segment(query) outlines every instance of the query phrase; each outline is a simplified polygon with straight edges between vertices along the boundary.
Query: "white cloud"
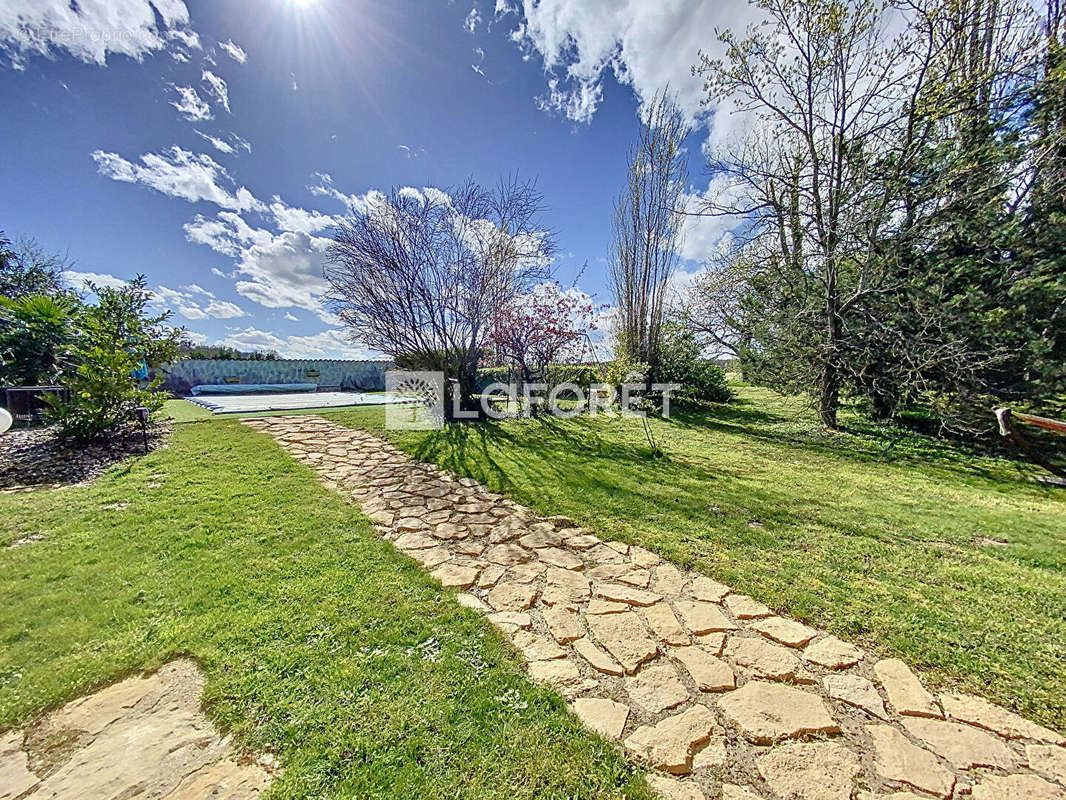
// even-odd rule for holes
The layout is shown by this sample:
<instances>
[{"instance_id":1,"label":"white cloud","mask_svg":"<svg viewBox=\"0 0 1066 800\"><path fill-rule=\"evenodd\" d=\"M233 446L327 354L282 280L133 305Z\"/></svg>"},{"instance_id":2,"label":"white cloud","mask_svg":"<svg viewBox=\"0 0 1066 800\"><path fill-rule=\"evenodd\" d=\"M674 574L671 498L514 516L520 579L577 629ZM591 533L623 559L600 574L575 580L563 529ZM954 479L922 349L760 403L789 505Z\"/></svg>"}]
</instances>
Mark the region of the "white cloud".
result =
<instances>
[{"instance_id":1,"label":"white cloud","mask_svg":"<svg viewBox=\"0 0 1066 800\"><path fill-rule=\"evenodd\" d=\"M194 31L179 29L168 31L167 36L168 40L175 41L189 49L201 50L202 46L198 34Z\"/></svg>"},{"instance_id":2,"label":"white cloud","mask_svg":"<svg viewBox=\"0 0 1066 800\"><path fill-rule=\"evenodd\" d=\"M128 281L109 274L71 270L62 272L62 276L68 285L79 291L87 289L86 283L90 282L100 287L115 288L124 288Z\"/></svg>"},{"instance_id":3,"label":"white cloud","mask_svg":"<svg viewBox=\"0 0 1066 800\"><path fill-rule=\"evenodd\" d=\"M244 186L232 191L225 184L232 186L234 182L225 169L206 154L194 154L175 145L159 153L148 153L140 157L141 164L135 164L114 153L94 151L92 157L102 175L118 181L143 184L168 196L184 199L190 202L207 201L226 209L242 211L263 209L263 205Z\"/></svg>"},{"instance_id":4,"label":"white cloud","mask_svg":"<svg viewBox=\"0 0 1066 800\"><path fill-rule=\"evenodd\" d=\"M187 121L204 121L212 118L212 114L209 106L199 95L194 87L176 86L171 87L177 92L179 99L170 103Z\"/></svg>"},{"instance_id":5,"label":"white cloud","mask_svg":"<svg viewBox=\"0 0 1066 800\"><path fill-rule=\"evenodd\" d=\"M522 0L522 22L510 35L528 56L539 55L549 76L549 94L540 105L583 123L590 120L602 96L601 81L609 69L622 84L632 86L641 100L647 99L668 84L689 116L698 114L704 95L702 81L690 74L701 48L713 55L721 50L714 34L715 27L742 30L758 15L747 3L674 0L667 11L661 3L642 0Z\"/></svg>"},{"instance_id":6,"label":"white cloud","mask_svg":"<svg viewBox=\"0 0 1066 800\"><path fill-rule=\"evenodd\" d=\"M195 133L213 146L218 151L228 155L235 154L239 149L251 153L251 145L248 141L237 135L232 133L228 134L228 140L205 133L199 130L194 130Z\"/></svg>"},{"instance_id":7,"label":"white cloud","mask_svg":"<svg viewBox=\"0 0 1066 800\"><path fill-rule=\"evenodd\" d=\"M375 352L353 344L348 340L345 332L340 329L328 329L320 333L303 336L280 337L271 332L249 327L242 330L232 332L224 338L218 340L217 344L243 350L256 350L277 351L282 357L293 358L339 358L362 359L381 357Z\"/></svg>"},{"instance_id":8,"label":"white cloud","mask_svg":"<svg viewBox=\"0 0 1066 800\"><path fill-rule=\"evenodd\" d=\"M247 53L240 47L230 39L224 42L219 41L218 46L232 58L240 64L244 64L247 59Z\"/></svg>"},{"instance_id":9,"label":"white cloud","mask_svg":"<svg viewBox=\"0 0 1066 800\"><path fill-rule=\"evenodd\" d=\"M476 7L472 7L464 22L464 28L473 35L481 23L482 19L480 13Z\"/></svg>"},{"instance_id":10,"label":"white cloud","mask_svg":"<svg viewBox=\"0 0 1066 800\"><path fill-rule=\"evenodd\" d=\"M0 46L9 54L13 68L23 69L28 58L35 56L53 57L59 50L65 50L78 60L104 66L110 54L125 55L139 61L146 55L166 48L168 38L199 42L195 34L185 29L189 22L189 11L182 0L86 0L76 3L66 0L33 0L26 2L3 0L0 4Z\"/></svg>"},{"instance_id":11,"label":"white cloud","mask_svg":"<svg viewBox=\"0 0 1066 800\"><path fill-rule=\"evenodd\" d=\"M550 78L548 84L548 94L536 98L536 103L541 110L549 112L560 113L573 121L581 123L590 123L602 99L602 89L599 83L582 82L576 88L560 91L558 78Z\"/></svg>"},{"instance_id":12,"label":"white cloud","mask_svg":"<svg viewBox=\"0 0 1066 800\"><path fill-rule=\"evenodd\" d=\"M207 318L222 319L230 319L248 316L246 312L234 303L215 299L213 294L197 286L184 287L187 291L174 290L162 285L153 289L154 299L157 305L170 307L188 320L202 320ZM200 294L211 298L205 307L195 300L194 294Z\"/></svg>"},{"instance_id":13,"label":"white cloud","mask_svg":"<svg viewBox=\"0 0 1066 800\"><path fill-rule=\"evenodd\" d=\"M228 94L228 87L225 80L208 70L202 71L202 81L207 88L209 95L215 98L216 102L224 108L227 113L231 113Z\"/></svg>"},{"instance_id":14,"label":"white cloud","mask_svg":"<svg viewBox=\"0 0 1066 800\"><path fill-rule=\"evenodd\" d=\"M508 0L496 0L494 11L494 15L497 19L508 14L516 14L518 11L517 7Z\"/></svg>"},{"instance_id":15,"label":"white cloud","mask_svg":"<svg viewBox=\"0 0 1066 800\"><path fill-rule=\"evenodd\" d=\"M312 210L288 206L283 202L279 196L275 195L269 208L274 217L276 226L282 231L298 232L308 234L314 234L334 226L339 222L337 218Z\"/></svg>"},{"instance_id":16,"label":"white cloud","mask_svg":"<svg viewBox=\"0 0 1066 800\"><path fill-rule=\"evenodd\" d=\"M326 288L323 272L324 255L330 239L313 235L307 230L285 230L277 234L261 228L253 228L237 213L219 212L213 220L200 215L184 226L187 239L195 243L203 244L235 260L236 292L266 308L303 308L316 314L324 321L330 322L335 319L321 306L320 298ZM276 198L274 214L280 214L279 225L283 222L291 227L316 228L324 219L333 220L317 213L287 207Z\"/></svg>"},{"instance_id":17,"label":"white cloud","mask_svg":"<svg viewBox=\"0 0 1066 800\"><path fill-rule=\"evenodd\" d=\"M707 189L702 192L684 193L681 199L682 208L689 212L683 219L682 228L682 242L678 254L684 259L705 262L720 252L723 242L731 239L731 233L742 220L732 216L705 216L696 214L706 211L707 202L729 203L730 198L736 198L738 189L725 175L716 175L708 184Z\"/></svg>"},{"instance_id":18,"label":"white cloud","mask_svg":"<svg viewBox=\"0 0 1066 800\"><path fill-rule=\"evenodd\" d=\"M229 319L247 316L246 312L234 303L226 301L213 300L204 307L205 313L209 316L218 319Z\"/></svg>"},{"instance_id":19,"label":"white cloud","mask_svg":"<svg viewBox=\"0 0 1066 800\"><path fill-rule=\"evenodd\" d=\"M298 317L290 312L286 312L283 317L286 321L298 321Z\"/></svg>"}]
</instances>

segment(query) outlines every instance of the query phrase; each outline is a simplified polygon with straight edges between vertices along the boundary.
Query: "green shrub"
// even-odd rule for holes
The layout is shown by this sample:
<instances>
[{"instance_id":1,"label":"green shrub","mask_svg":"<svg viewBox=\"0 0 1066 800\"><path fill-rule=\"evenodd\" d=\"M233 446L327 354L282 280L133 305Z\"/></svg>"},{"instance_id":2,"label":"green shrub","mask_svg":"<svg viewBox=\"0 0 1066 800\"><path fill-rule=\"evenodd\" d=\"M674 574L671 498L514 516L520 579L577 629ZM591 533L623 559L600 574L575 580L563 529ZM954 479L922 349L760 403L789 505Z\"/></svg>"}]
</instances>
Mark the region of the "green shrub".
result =
<instances>
[{"instance_id":1,"label":"green shrub","mask_svg":"<svg viewBox=\"0 0 1066 800\"><path fill-rule=\"evenodd\" d=\"M546 382L552 386L562 383L573 383L587 390L590 385L597 383L605 382L604 368L598 366L581 364L552 364L547 369ZM491 384L497 382L507 384L514 380L517 384L521 383L520 377L509 367L483 367L478 370L477 391L482 392Z\"/></svg>"},{"instance_id":2,"label":"green shrub","mask_svg":"<svg viewBox=\"0 0 1066 800\"><path fill-rule=\"evenodd\" d=\"M733 395L723 370L711 359L703 357L704 344L695 332L677 322L667 322L664 326L658 373L655 379L661 383L676 383L681 387L673 396L676 400L692 402L728 402Z\"/></svg>"},{"instance_id":3,"label":"green shrub","mask_svg":"<svg viewBox=\"0 0 1066 800\"><path fill-rule=\"evenodd\" d=\"M13 299L0 296L0 384L13 385L40 385L54 382L59 371L58 356L62 347L69 337L72 318L76 312L79 304L77 298L66 294L55 295L35 294Z\"/></svg>"},{"instance_id":4,"label":"green shrub","mask_svg":"<svg viewBox=\"0 0 1066 800\"><path fill-rule=\"evenodd\" d=\"M154 412L160 409L167 396L158 390L163 376L142 383L133 374L145 364L152 369L175 359L182 330L162 327L170 313L152 317L146 315L146 307L151 298L143 277L139 277L120 289L90 286L99 299L97 305L85 305L76 316L69 338L62 349L60 359L64 384L69 391L69 398L65 400L54 396L47 398L50 406L45 418L58 426L61 435L78 440L90 440L122 427L133 419L134 409L143 406Z\"/></svg>"}]
</instances>

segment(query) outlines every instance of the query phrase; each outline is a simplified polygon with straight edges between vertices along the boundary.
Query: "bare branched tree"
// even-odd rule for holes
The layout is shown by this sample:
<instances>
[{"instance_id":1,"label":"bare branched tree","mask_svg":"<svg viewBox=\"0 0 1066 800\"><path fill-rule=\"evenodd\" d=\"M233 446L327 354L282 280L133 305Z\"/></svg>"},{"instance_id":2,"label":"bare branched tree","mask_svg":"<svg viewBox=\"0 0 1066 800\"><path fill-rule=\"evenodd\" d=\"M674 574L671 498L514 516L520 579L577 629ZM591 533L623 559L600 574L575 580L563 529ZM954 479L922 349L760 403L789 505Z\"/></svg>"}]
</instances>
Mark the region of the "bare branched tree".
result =
<instances>
[{"instance_id":1,"label":"bare branched tree","mask_svg":"<svg viewBox=\"0 0 1066 800\"><path fill-rule=\"evenodd\" d=\"M683 147L687 129L682 112L669 93L665 91L656 94L643 110L639 141L628 154L628 179L615 205L610 273L617 316L616 322L618 345L634 360L648 365L648 381L653 380L659 357L664 307L669 280L678 262L681 237L681 216L679 212L687 170Z\"/></svg>"},{"instance_id":2,"label":"bare branched tree","mask_svg":"<svg viewBox=\"0 0 1066 800\"><path fill-rule=\"evenodd\" d=\"M324 274L330 287L326 297L331 310L343 320L353 339L387 354L411 368L442 371L464 410L476 407L472 400L478 364L495 312L533 282L545 276L554 248L554 235L539 222L544 202L534 183L511 178L488 190L472 181L445 191L395 189L386 197L371 198L364 213L351 216L335 230Z\"/></svg>"}]
</instances>

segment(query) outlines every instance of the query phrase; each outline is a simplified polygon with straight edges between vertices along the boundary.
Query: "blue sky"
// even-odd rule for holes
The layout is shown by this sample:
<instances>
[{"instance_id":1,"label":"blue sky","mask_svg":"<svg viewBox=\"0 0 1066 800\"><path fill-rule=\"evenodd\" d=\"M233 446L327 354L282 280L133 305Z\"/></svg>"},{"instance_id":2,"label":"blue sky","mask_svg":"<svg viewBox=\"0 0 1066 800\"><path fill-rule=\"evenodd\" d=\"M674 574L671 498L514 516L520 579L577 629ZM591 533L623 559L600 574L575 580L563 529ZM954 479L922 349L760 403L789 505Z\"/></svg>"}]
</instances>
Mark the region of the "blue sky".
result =
<instances>
[{"instance_id":1,"label":"blue sky","mask_svg":"<svg viewBox=\"0 0 1066 800\"><path fill-rule=\"evenodd\" d=\"M638 103L668 81L696 125L690 140L690 189L694 196L709 187L699 147L728 128L726 116L701 113L702 89L689 73L698 48L714 49L713 25L743 25L747 6L684 0L543 0L536 5L506 0L152 0L87 0L72 7L67 0L0 0L0 103L5 110L0 145L0 226L9 236L28 235L76 260L72 280L126 278L142 271L162 302L197 340L308 357L357 357L364 354L321 306L321 254L332 217L358 209L368 193L398 186L447 186L471 177L489 184L508 172L537 178L548 208L544 221L558 234L557 278L568 284L588 262L579 285L603 303L609 300L605 267L613 201L624 179L625 153L636 133ZM729 226L719 221L692 222L687 232L683 281L719 242Z\"/></svg>"}]
</instances>

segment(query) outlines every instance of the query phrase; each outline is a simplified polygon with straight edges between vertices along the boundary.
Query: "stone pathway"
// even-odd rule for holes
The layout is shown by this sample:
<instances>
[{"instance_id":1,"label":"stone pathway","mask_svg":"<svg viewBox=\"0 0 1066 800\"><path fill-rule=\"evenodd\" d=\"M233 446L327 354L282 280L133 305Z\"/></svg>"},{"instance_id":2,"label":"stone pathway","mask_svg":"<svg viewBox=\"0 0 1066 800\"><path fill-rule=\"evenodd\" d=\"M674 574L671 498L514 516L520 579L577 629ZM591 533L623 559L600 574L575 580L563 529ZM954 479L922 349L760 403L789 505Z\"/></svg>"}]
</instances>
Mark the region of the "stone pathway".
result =
<instances>
[{"instance_id":1,"label":"stone pathway","mask_svg":"<svg viewBox=\"0 0 1066 800\"><path fill-rule=\"evenodd\" d=\"M232 756L229 739L219 736L199 708L204 679L195 663L178 659L151 676L131 678L74 701L23 729L0 734L0 800L125 800L136 797L163 800L254 800L264 791L278 762L267 755L252 763Z\"/></svg>"},{"instance_id":2,"label":"stone pathway","mask_svg":"<svg viewBox=\"0 0 1066 800\"><path fill-rule=\"evenodd\" d=\"M970 800L1066 800L1066 737L973 696L929 693L902 660L876 658L851 644L774 613L764 605L706 577L681 570L643 548L602 540L564 518L538 518L529 510L476 484L414 461L379 438L310 415L247 419L247 425L274 436L287 450L319 472L326 485L355 500L390 542L425 566L445 586L458 590L459 603L486 614L526 659L531 678L560 690L581 720L654 769L648 784L670 800L792 800L905 800L966 797Z\"/></svg>"}]
</instances>

